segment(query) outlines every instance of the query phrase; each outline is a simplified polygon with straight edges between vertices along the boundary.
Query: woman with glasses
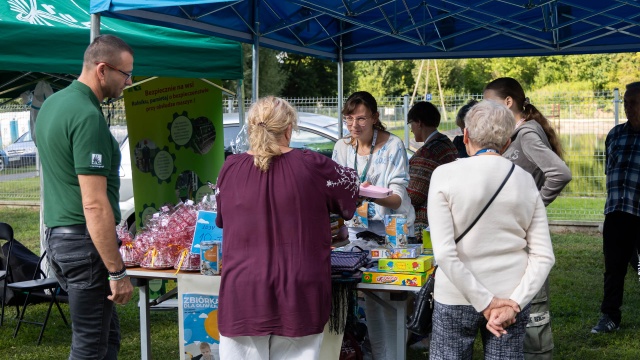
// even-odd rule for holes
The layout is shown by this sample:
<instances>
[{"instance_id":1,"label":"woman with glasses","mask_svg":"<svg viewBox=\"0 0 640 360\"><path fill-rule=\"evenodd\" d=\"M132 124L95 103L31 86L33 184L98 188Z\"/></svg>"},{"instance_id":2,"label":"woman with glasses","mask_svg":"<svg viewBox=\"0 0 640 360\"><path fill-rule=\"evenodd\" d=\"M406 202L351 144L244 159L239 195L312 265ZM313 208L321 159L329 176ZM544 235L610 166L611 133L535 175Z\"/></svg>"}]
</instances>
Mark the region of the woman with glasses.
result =
<instances>
[{"instance_id":1,"label":"woman with glasses","mask_svg":"<svg viewBox=\"0 0 640 360\"><path fill-rule=\"evenodd\" d=\"M503 77L490 82L485 88L483 94L484 99L496 101L508 107L514 115L515 127L511 135L511 143L502 156L510 160L514 163L533 175L544 205L548 206L559 195L561 191L572 179L570 170L562 159L562 149L559 138L547 120L525 95L524 90L517 80L507 77ZM541 290L531 302L531 316L525 340L525 359L551 359L554 346L550 322L550 312L548 278Z\"/></svg>"},{"instance_id":2,"label":"woman with glasses","mask_svg":"<svg viewBox=\"0 0 640 360\"><path fill-rule=\"evenodd\" d=\"M343 119L350 133L347 137L338 141L334 147L333 158L340 165L355 169L361 183L384 187L393 190L392 195L379 199L364 199L357 212L362 216L361 222L348 221L350 241L356 240L358 232L369 231L381 236L385 236L384 216L390 214L406 214L409 231L409 237L413 235L414 210L407 192L407 187L409 180L409 167L406 150L400 138L388 132L380 120L375 98L368 92L360 91L352 94L347 100L342 111ZM367 325L374 359L396 359L396 321L395 310L386 309L368 296L366 302ZM389 293L380 292L375 294L384 299L389 300Z\"/></svg>"}]
</instances>

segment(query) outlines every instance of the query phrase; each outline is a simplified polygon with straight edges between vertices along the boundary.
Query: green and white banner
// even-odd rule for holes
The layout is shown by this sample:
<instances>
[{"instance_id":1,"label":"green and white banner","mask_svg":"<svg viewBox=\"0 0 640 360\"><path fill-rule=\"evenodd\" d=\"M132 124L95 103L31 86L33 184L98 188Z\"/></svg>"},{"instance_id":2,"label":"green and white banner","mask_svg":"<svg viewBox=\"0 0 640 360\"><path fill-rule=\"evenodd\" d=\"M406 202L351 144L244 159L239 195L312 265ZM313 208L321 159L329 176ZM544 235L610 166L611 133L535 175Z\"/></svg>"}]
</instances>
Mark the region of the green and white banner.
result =
<instances>
[{"instance_id":1,"label":"green and white banner","mask_svg":"<svg viewBox=\"0 0 640 360\"><path fill-rule=\"evenodd\" d=\"M127 89L124 94L128 129L137 227L142 227L148 217L165 205L188 200L200 201L204 195L213 193L210 184L215 184L218 173L224 161L224 153L222 111L222 95L220 89L200 79L166 78L158 78Z\"/></svg>"}]
</instances>

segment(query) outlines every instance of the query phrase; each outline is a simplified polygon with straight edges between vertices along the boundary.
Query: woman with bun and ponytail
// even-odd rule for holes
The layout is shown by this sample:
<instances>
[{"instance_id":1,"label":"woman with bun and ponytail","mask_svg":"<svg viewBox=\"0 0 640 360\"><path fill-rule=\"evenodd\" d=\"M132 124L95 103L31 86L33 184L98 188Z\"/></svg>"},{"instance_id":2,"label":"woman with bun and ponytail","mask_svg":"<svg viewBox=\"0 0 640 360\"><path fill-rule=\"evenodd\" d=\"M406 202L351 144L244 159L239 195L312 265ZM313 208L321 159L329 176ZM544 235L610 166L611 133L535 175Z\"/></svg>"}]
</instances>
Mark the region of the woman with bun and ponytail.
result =
<instances>
[{"instance_id":1,"label":"woman with bun and ponytail","mask_svg":"<svg viewBox=\"0 0 640 360\"><path fill-rule=\"evenodd\" d=\"M545 206L553 202L563 189L572 179L570 170L562 159L563 153L559 138L547 119L538 110L525 95L524 90L517 80L507 77L503 77L492 81L484 89L483 96L485 100L491 100L505 104L512 112L516 122L514 131L511 136L511 143L502 156L508 159L528 172L533 176ZM552 359L553 341L550 321L548 289L548 278L544 286L531 302L531 310L524 347L525 359Z\"/></svg>"},{"instance_id":2,"label":"woman with bun and ponytail","mask_svg":"<svg viewBox=\"0 0 640 360\"><path fill-rule=\"evenodd\" d=\"M321 154L308 150L291 149L290 144L292 131L297 130L297 113L289 103L277 97L267 97L258 100L248 111L247 128L250 150L245 153L229 156L220 171L216 190L217 210L216 225L223 229L223 268L220 288L218 322L220 334L220 355L222 360L251 359L319 359L323 330L328 321L331 307L331 237L330 212L349 220L353 216L358 198L359 181L355 171L341 166Z\"/></svg>"}]
</instances>

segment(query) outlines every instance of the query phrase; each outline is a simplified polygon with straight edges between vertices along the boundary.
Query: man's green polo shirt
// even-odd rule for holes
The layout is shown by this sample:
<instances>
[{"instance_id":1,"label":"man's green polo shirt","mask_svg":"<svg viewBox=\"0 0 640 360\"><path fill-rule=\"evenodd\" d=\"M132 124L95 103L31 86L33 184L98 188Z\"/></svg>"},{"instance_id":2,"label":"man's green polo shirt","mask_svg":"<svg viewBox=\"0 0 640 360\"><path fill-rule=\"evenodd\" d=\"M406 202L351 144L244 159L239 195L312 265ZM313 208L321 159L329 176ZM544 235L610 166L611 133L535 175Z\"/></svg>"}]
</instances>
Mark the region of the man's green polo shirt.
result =
<instances>
[{"instance_id":1,"label":"man's green polo shirt","mask_svg":"<svg viewBox=\"0 0 640 360\"><path fill-rule=\"evenodd\" d=\"M44 221L47 227L67 226L86 223L78 179L78 175L98 175L107 177L107 195L114 214L116 224L120 222L119 197L119 171L121 156L118 144L110 132L102 112L99 100L88 86L75 80L71 85L47 98L38 114L36 125L36 140L43 171L44 213Z\"/></svg>"}]
</instances>

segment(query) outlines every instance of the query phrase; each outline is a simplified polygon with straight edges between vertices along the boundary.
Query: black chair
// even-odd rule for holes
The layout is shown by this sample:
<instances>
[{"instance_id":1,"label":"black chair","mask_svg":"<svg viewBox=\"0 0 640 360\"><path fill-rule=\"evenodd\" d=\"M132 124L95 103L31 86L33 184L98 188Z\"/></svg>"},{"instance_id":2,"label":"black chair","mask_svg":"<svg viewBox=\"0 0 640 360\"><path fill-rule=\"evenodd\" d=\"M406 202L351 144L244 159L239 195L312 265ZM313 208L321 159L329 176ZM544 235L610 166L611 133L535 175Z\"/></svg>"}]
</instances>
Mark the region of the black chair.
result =
<instances>
[{"instance_id":1,"label":"black chair","mask_svg":"<svg viewBox=\"0 0 640 360\"><path fill-rule=\"evenodd\" d=\"M58 295L60 291L60 285L55 277L47 277L41 268L42 261L46 258L46 250L39 259L32 280L13 282L5 282L10 289L16 294L20 293L25 295L25 299L21 311L17 305L19 315L14 333L14 339L17 335L22 323L28 323L42 326L38 339L38 346L40 343L53 306L55 304L65 324L69 326L66 318L59 304ZM41 298L45 298L49 300L49 305L44 320L41 322L25 320L24 317L28 305L31 304L36 297ZM11 272L9 262L7 262L7 271ZM11 250L10 250L7 257L11 257Z\"/></svg>"},{"instance_id":2,"label":"black chair","mask_svg":"<svg viewBox=\"0 0 640 360\"><path fill-rule=\"evenodd\" d=\"M3 282L2 291L1 312L0 317L0 326L2 326L4 320L5 306L8 305L7 298L7 284L12 281L11 267L9 265L10 257L12 248L14 241L13 234L13 230L11 226L5 223L0 222L0 240L7 240L7 255L4 259L5 265L3 270L0 270L0 280ZM19 312L18 306L16 301L16 318Z\"/></svg>"}]
</instances>

